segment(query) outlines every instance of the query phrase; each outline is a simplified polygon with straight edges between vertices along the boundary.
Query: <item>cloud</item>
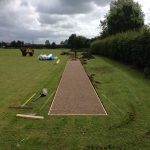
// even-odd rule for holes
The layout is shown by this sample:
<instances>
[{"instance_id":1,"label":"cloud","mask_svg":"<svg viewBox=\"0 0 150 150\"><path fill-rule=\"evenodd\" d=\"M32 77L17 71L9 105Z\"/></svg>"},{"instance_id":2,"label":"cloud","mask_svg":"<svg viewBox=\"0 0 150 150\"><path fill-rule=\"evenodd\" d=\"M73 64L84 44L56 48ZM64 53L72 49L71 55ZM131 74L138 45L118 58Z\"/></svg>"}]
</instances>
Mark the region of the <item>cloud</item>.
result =
<instances>
[{"instance_id":1,"label":"cloud","mask_svg":"<svg viewBox=\"0 0 150 150\"><path fill-rule=\"evenodd\" d=\"M90 13L90 12L95 10L96 6L100 6L102 7L107 5L112 1L110 0L85 0L87 1L83 0L73 0L75 1L69 0L56 0L52 2L53 1L45 0L43 3L37 4L36 11L40 13L57 14L61 14L59 15L66 14L85 14Z\"/></svg>"},{"instance_id":2,"label":"cloud","mask_svg":"<svg viewBox=\"0 0 150 150\"><path fill-rule=\"evenodd\" d=\"M43 24L56 24L58 22L62 21L66 21L67 20L67 16L63 15L59 16L61 15L54 15L56 14L53 15L40 13L38 17L38 21Z\"/></svg>"},{"instance_id":3,"label":"cloud","mask_svg":"<svg viewBox=\"0 0 150 150\"><path fill-rule=\"evenodd\" d=\"M77 23L69 22L63 22L65 23L61 23L60 26L62 28L67 28L65 29L71 28L71 29L77 26Z\"/></svg>"},{"instance_id":4,"label":"cloud","mask_svg":"<svg viewBox=\"0 0 150 150\"><path fill-rule=\"evenodd\" d=\"M48 0L12 0L0 0L0 41L4 41L9 42L15 40L20 40L26 42L32 42L33 40L37 43L44 43L47 39L52 42L61 43L59 42L69 38L70 35L74 33L78 35L82 35L88 38L91 38L97 36L101 30L100 25L99 27L100 22L104 17L104 15L108 12L109 8L109 4L111 3L111 0L54 0L56 1ZM150 19L149 15L150 9L149 0L138 0L143 6L144 12L148 13L145 16L146 21L144 22L148 23Z\"/></svg>"},{"instance_id":5,"label":"cloud","mask_svg":"<svg viewBox=\"0 0 150 150\"><path fill-rule=\"evenodd\" d=\"M28 7L29 6L28 1L24 0L22 2L21 0L20 6Z\"/></svg>"},{"instance_id":6,"label":"cloud","mask_svg":"<svg viewBox=\"0 0 150 150\"><path fill-rule=\"evenodd\" d=\"M90 3L84 2L77 3L76 1L69 1L67 4L66 0L58 1L60 0L56 0L52 3L49 4L51 5L47 5L47 3L43 3L43 4L37 6L36 11L41 13L56 14L64 15L65 14L79 14L88 13L95 8L94 7L93 5L90 5Z\"/></svg>"}]
</instances>

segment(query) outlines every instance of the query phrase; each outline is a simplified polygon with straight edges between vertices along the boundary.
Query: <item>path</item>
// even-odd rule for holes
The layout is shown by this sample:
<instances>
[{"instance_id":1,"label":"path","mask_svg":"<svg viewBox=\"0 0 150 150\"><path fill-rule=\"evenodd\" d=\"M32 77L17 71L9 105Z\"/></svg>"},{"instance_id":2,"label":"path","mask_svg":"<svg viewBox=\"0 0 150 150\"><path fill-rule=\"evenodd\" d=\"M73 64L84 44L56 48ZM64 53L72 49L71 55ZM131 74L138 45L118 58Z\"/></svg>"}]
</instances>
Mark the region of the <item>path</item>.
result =
<instances>
[{"instance_id":1,"label":"path","mask_svg":"<svg viewBox=\"0 0 150 150\"><path fill-rule=\"evenodd\" d=\"M61 80L58 87L51 106L48 114L51 115L107 115L107 114L99 98L96 93L94 88L89 79L81 63L78 59L76 60L71 60L69 59L64 70Z\"/></svg>"}]
</instances>

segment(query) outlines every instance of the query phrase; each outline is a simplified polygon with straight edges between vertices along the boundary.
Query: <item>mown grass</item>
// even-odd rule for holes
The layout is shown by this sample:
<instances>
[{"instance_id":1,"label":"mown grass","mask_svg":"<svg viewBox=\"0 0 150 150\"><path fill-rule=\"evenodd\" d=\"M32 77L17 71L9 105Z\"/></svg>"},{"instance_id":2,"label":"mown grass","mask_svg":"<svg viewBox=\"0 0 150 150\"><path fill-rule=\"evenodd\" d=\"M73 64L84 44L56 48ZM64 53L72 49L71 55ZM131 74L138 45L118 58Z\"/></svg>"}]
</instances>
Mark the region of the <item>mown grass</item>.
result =
<instances>
[{"instance_id":1,"label":"mown grass","mask_svg":"<svg viewBox=\"0 0 150 150\"><path fill-rule=\"evenodd\" d=\"M15 116L18 113L34 113L39 111L42 106L51 94L56 91L60 79L67 61L68 57L60 55L61 50L35 50L35 53L33 57L26 56L22 58L20 50L10 50L0 49L0 114L0 149L16 149L27 150L31 149L42 150L57 150L61 149L66 150L90 150L105 149L109 150L124 149L136 149L142 150L149 149L150 145L148 141L150 137L150 129L149 125L150 119L149 115L150 103L150 95L149 91L150 85L150 80L141 73L128 67L111 60L99 56L95 56L95 59L88 60L86 65L84 65L88 75L95 74L94 79L97 81L101 82L96 90L108 114L107 116L49 116L47 115L52 99L52 97L40 112L40 115L45 117L44 120L39 120L19 118ZM30 102L26 105L35 107L33 110L8 109L8 106L18 106L22 104L35 93L37 97L45 86L48 90L48 95L39 99L35 104ZM42 52L47 54L51 53L55 56L59 56L60 62L58 65L55 64L56 60L52 61L38 61L37 57Z\"/></svg>"}]
</instances>

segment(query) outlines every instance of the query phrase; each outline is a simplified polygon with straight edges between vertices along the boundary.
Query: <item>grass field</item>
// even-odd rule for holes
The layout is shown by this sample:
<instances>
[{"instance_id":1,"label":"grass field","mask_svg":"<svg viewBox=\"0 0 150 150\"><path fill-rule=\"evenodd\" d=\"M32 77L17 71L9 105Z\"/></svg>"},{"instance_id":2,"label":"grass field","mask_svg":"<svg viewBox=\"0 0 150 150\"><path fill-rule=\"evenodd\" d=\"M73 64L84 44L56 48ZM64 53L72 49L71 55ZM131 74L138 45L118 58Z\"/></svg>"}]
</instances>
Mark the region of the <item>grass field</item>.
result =
<instances>
[{"instance_id":1,"label":"grass field","mask_svg":"<svg viewBox=\"0 0 150 150\"><path fill-rule=\"evenodd\" d=\"M95 59L88 60L86 65L84 65L88 75L95 74L94 79L97 81L101 82L96 90L108 114L107 116L47 116L52 99L49 100L40 112L40 115L45 117L44 120L25 119L14 116L19 113L25 114L26 113L37 113L52 93L56 91L59 82L68 58L68 56L61 56L60 54L63 50L35 50L33 57L25 56L27 57L22 57L21 52L16 49L6 50L8 49L0 49L0 130L0 149L3 150L34 150L95 150L126 150L124 149L133 150L148 150L150 146L150 125L149 127L150 119L149 115L150 109L150 78L145 78L143 74L139 72L121 64L99 56L95 56ZM36 103L27 102L27 106L33 106L34 110L8 109L8 106L17 106L21 105L35 93L37 94L34 98L40 94L43 88L48 88L48 96L40 98ZM42 53L49 54L51 53L60 59L60 63L57 65L55 64L56 60L52 61L39 61L37 57Z\"/></svg>"}]
</instances>

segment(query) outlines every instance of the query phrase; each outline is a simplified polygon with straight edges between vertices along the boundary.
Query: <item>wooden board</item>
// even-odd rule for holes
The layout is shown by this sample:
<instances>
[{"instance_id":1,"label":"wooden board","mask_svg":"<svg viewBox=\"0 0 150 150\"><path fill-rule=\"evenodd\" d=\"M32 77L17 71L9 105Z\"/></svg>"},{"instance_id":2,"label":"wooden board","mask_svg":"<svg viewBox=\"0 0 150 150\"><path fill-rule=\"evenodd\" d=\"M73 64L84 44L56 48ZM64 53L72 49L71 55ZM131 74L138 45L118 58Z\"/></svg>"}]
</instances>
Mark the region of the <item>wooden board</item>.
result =
<instances>
[{"instance_id":1,"label":"wooden board","mask_svg":"<svg viewBox=\"0 0 150 150\"><path fill-rule=\"evenodd\" d=\"M44 119L44 117L42 116L36 116L23 114L16 114L16 116L24 118L28 118L37 119Z\"/></svg>"}]
</instances>

